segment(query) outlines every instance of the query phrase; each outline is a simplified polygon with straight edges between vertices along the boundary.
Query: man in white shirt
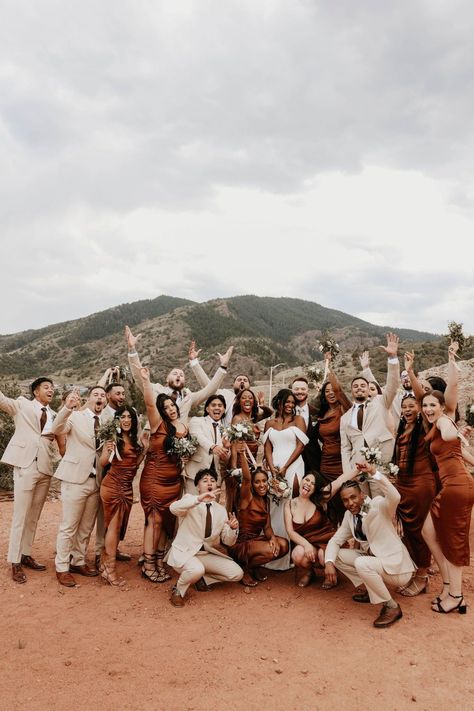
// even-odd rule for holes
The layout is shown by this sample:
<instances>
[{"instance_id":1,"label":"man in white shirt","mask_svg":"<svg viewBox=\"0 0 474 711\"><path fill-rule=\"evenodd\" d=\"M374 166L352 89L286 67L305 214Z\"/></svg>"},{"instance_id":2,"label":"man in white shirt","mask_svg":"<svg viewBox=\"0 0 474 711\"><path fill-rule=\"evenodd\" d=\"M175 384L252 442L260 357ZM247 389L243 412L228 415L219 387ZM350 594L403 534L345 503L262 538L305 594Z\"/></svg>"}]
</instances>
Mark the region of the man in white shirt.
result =
<instances>
[{"instance_id":1,"label":"man in white shirt","mask_svg":"<svg viewBox=\"0 0 474 711\"><path fill-rule=\"evenodd\" d=\"M296 402L295 414L300 415L304 419L306 426L306 433L309 439L308 443L305 447L302 455L305 465L305 471L318 471L321 457L320 446L315 436L312 436L314 428L312 419L316 417L316 408L309 404L308 400L309 394L309 386L307 378L299 375L293 379L290 386Z\"/></svg>"}]
</instances>

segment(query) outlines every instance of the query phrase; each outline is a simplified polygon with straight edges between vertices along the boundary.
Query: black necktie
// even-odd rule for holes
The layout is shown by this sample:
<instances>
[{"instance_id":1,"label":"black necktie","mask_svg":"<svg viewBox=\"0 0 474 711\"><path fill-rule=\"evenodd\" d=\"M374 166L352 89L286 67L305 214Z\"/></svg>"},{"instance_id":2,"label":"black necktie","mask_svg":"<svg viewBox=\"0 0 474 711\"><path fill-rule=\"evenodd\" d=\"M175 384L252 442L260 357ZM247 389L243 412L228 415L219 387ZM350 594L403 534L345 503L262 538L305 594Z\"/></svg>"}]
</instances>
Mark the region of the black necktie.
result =
<instances>
[{"instance_id":1,"label":"black necktie","mask_svg":"<svg viewBox=\"0 0 474 711\"><path fill-rule=\"evenodd\" d=\"M357 417L357 425L359 430L362 431L363 421L363 415L364 405L360 404L358 408Z\"/></svg>"},{"instance_id":2,"label":"black necktie","mask_svg":"<svg viewBox=\"0 0 474 711\"><path fill-rule=\"evenodd\" d=\"M367 538L362 529L362 517L359 513L354 515L355 523L354 530L355 536L358 540L367 541Z\"/></svg>"},{"instance_id":3,"label":"black necktie","mask_svg":"<svg viewBox=\"0 0 474 711\"><path fill-rule=\"evenodd\" d=\"M211 503L206 503L207 510L206 513L205 532L205 536L203 537L207 538L211 535L212 529L212 522Z\"/></svg>"},{"instance_id":4,"label":"black necktie","mask_svg":"<svg viewBox=\"0 0 474 711\"><path fill-rule=\"evenodd\" d=\"M173 390L170 396L171 396L171 398L176 404L179 394L178 390Z\"/></svg>"},{"instance_id":5,"label":"black necktie","mask_svg":"<svg viewBox=\"0 0 474 711\"><path fill-rule=\"evenodd\" d=\"M99 418L96 414L94 417L94 425L95 441L95 445L96 449L98 449L100 442L98 435L99 427Z\"/></svg>"},{"instance_id":6,"label":"black necktie","mask_svg":"<svg viewBox=\"0 0 474 711\"><path fill-rule=\"evenodd\" d=\"M217 430L218 424L217 422L213 422L212 424L214 429L214 443L217 443Z\"/></svg>"},{"instance_id":7,"label":"black necktie","mask_svg":"<svg viewBox=\"0 0 474 711\"><path fill-rule=\"evenodd\" d=\"M41 410L40 425L40 429L42 433L47 421L47 411L46 407L42 407Z\"/></svg>"}]
</instances>

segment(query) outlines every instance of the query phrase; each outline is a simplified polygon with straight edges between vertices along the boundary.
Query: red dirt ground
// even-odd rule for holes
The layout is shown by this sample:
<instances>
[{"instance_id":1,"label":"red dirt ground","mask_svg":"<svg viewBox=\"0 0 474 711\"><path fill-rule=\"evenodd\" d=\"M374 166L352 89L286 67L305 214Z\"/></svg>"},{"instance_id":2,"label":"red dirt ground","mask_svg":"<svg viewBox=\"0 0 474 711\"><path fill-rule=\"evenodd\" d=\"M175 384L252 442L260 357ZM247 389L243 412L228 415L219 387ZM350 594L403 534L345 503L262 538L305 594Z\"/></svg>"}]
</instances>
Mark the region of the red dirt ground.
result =
<instances>
[{"instance_id":1,"label":"red dirt ground","mask_svg":"<svg viewBox=\"0 0 474 711\"><path fill-rule=\"evenodd\" d=\"M128 584L125 590L112 589L97 578L77 578L81 586L70 590L58 585L54 576L54 546L60 511L59 501L47 501L40 521L34 556L49 565L45 574L27 570L28 582L24 586L11 582L9 565L2 563L0 582L3 617L0 649L2 676L0 707L3 711L31 709L123 711L128 710L287 710L324 709L425 710L474 708L474 606L464 615L438 615L430 611L429 601L440 589L439 576L432 578L431 594L412 598L398 597L405 616L386 631L372 628L376 608L351 601L352 587L345 579L333 591L320 590L320 581L303 590L295 588L293 573L271 573L269 579L250 592L239 585L216 586L209 594L191 591L185 609L175 609L167 602L171 584L153 585L142 579L135 563L140 552L143 517L139 504L134 506L123 550L134 556L134 562L117 564ZM6 552L12 503L0 503L0 546ZM474 569L466 571L464 588L468 601L474 605Z\"/></svg>"}]
</instances>

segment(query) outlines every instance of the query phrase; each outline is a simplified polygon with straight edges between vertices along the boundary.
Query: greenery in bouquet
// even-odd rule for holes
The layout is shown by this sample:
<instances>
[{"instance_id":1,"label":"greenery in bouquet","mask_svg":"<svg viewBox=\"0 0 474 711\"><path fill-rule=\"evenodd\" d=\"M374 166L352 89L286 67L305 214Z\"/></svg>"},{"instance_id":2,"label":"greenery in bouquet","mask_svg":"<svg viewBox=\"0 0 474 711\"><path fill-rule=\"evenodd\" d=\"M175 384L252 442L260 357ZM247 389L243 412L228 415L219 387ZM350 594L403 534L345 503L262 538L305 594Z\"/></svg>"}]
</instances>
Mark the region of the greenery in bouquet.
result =
<instances>
[{"instance_id":1,"label":"greenery in bouquet","mask_svg":"<svg viewBox=\"0 0 474 711\"><path fill-rule=\"evenodd\" d=\"M334 361L340 352L340 347L335 338L330 335L328 331L324 331L320 340L319 339L319 344L318 349L321 354L330 353L333 361Z\"/></svg>"},{"instance_id":2,"label":"greenery in bouquet","mask_svg":"<svg viewBox=\"0 0 474 711\"><path fill-rule=\"evenodd\" d=\"M272 474L269 479L269 494L274 503L279 506L280 502L283 498L287 498L291 493L289 485L285 478L276 474Z\"/></svg>"},{"instance_id":3,"label":"greenery in bouquet","mask_svg":"<svg viewBox=\"0 0 474 711\"><path fill-rule=\"evenodd\" d=\"M306 376L310 382L313 382L317 384L321 383L324 379L325 372L324 368L321 367L315 364L308 366L305 369Z\"/></svg>"},{"instance_id":4,"label":"greenery in bouquet","mask_svg":"<svg viewBox=\"0 0 474 711\"><path fill-rule=\"evenodd\" d=\"M99 448L103 446L106 441L111 441L117 444L119 437L121 433L121 428L118 420L114 418L109 420L104 424L100 425L99 429L97 433L97 438L99 441Z\"/></svg>"},{"instance_id":5,"label":"greenery in bouquet","mask_svg":"<svg viewBox=\"0 0 474 711\"><path fill-rule=\"evenodd\" d=\"M221 428L221 434L230 442L239 442L246 441L248 442L255 441L255 434L252 423L241 422L234 425L231 425L225 428Z\"/></svg>"},{"instance_id":6,"label":"greenery in bouquet","mask_svg":"<svg viewBox=\"0 0 474 711\"><path fill-rule=\"evenodd\" d=\"M462 331L463 323L457 323L454 321L450 321L448 324L448 333L447 338L449 342L453 341L457 342L459 347L458 354L460 355L465 347L469 345L470 341L470 338L465 336Z\"/></svg>"},{"instance_id":7,"label":"greenery in bouquet","mask_svg":"<svg viewBox=\"0 0 474 711\"><path fill-rule=\"evenodd\" d=\"M198 439L192 435L188 435L184 437L172 437L170 445L167 454L181 458L188 458L194 455L198 448Z\"/></svg>"}]
</instances>

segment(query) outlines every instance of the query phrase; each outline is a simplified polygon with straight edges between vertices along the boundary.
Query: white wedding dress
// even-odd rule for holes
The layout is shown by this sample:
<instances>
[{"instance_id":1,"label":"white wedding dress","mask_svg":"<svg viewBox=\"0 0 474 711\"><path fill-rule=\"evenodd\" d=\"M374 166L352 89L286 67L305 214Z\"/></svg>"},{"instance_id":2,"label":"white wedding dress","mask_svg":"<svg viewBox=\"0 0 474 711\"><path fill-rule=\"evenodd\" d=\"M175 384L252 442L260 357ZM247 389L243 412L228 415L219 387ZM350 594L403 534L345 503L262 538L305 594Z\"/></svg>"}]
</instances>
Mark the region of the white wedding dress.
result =
<instances>
[{"instance_id":1,"label":"white wedding dress","mask_svg":"<svg viewBox=\"0 0 474 711\"><path fill-rule=\"evenodd\" d=\"M298 440L306 445L309 440L306 434L299 427L292 426L282 430L277 430L271 427L264 433L262 440L264 444L268 438L271 443L273 463L276 468L284 466L297 446ZM289 497L280 499L278 505L270 497L270 510L271 522L274 534L289 540L284 521L284 507ZM284 476L289 486L289 496L291 496L295 476L300 484L305 472L303 459L301 454L290 466ZM265 567L275 570L288 570L291 566L290 552L284 557L268 563Z\"/></svg>"}]
</instances>

